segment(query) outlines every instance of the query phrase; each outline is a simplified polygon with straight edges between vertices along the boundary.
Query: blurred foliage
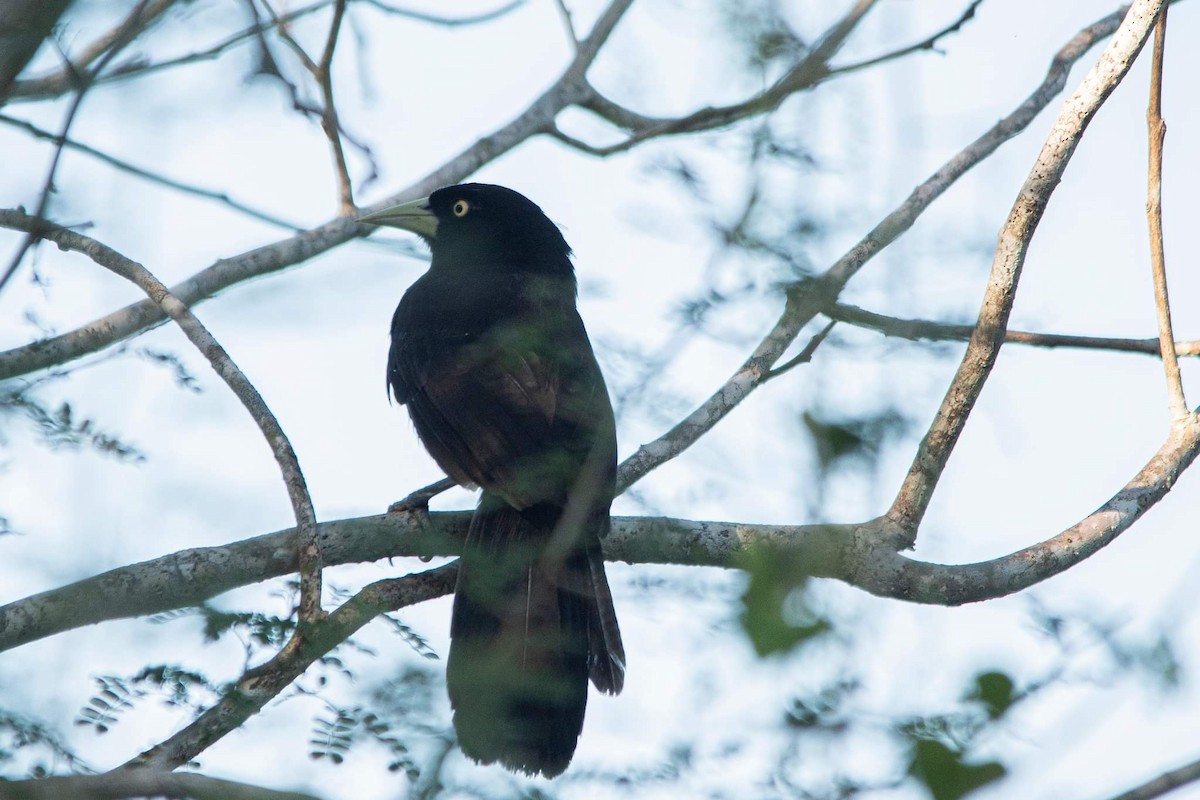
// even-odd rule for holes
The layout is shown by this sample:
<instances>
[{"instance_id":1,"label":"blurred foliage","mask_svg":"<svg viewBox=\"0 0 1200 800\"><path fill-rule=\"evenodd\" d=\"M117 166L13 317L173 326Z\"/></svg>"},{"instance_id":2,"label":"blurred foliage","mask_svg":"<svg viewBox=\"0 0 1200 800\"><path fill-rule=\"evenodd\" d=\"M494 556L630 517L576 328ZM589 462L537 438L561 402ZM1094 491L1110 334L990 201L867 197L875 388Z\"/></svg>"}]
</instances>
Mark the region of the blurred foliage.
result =
<instances>
[{"instance_id":1,"label":"blurred foliage","mask_svg":"<svg viewBox=\"0 0 1200 800\"><path fill-rule=\"evenodd\" d=\"M808 575L798 557L788 552L764 547L751 550L744 558L742 566L748 574L747 586L742 599L743 607L740 619L744 630L758 654L762 656L790 651L830 630L830 622L812 611L807 602L804 591L808 582Z\"/></svg>"}]
</instances>

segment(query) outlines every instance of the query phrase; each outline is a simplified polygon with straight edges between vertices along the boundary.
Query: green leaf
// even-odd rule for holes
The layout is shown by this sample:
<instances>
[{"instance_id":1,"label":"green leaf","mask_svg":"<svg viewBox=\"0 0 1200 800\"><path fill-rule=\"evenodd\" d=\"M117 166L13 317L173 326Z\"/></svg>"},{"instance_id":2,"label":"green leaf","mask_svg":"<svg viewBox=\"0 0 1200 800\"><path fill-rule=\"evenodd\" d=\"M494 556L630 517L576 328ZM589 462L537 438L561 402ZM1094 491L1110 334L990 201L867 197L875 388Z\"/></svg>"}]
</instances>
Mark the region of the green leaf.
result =
<instances>
[{"instance_id":1,"label":"green leaf","mask_svg":"<svg viewBox=\"0 0 1200 800\"><path fill-rule=\"evenodd\" d=\"M928 788L934 800L958 800L976 790L1003 777L1007 772L999 762L987 762L980 764L964 764L962 754L940 742L932 740L916 740L913 758L909 768L909 773Z\"/></svg>"},{"instance_id":2,"label":"green leaf","mask_svg":"<svg viewBox=\"0 0 1200 800\"><path fill-rule=\"evenodd\" d=\"M750 577L743 599L742 625L756 651L760 656L789 651L830 630L830 622L812 611L805 601L804 589L809 578L795 558L783 557L767 547L750 552L743 563Z\"/></svg>"},{"instance_id":3,"label":"green leaf","mask_svg":"<svg viewBox=\"0 0 1200 800\"><path fill-rule=\"evenodd\" d=\"M1001 717L1013 704L1018 699L1014 691L1014 684L1012 680L1007 674L997 671L990 671L976 676L976 684L972 692L967 695L965 699L979 701L985 706L990 719L995 720Z\"/></svg>"}]
</instances>

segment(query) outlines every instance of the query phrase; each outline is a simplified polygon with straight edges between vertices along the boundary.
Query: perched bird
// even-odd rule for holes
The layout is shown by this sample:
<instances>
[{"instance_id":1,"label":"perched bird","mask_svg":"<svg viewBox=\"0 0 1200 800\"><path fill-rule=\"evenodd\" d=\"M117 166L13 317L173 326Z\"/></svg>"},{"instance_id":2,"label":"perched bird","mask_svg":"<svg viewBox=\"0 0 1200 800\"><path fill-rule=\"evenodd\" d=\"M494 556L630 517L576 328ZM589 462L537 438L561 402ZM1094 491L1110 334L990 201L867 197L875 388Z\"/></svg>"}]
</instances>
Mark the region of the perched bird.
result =
<instances>
[{"instance_id":1,"label":"perched bird","mask_svg":"<svg viewBox=\"0 0 1200 800\"><path fill-rule=\"evenodd\" d=\"M513 190L494 185L467 184L440 189L427 197L363 217L361 221L414 231L426 240L433 256L429 270L406 291L392 319L387 381L394 399L406 405L421 442L441 468L461 485L482 487L482 494L459 563L446 679L462 752L482 763L498 762L513 770L554 777L565 770L575 750L585 712L588 678L604 693L619 694L624 682L625 656L601 554L615 482L615 435L613 413L605 384L576 305L577 288L569 248L556 225L533 202Z\"/></svg>"}]
</instances>

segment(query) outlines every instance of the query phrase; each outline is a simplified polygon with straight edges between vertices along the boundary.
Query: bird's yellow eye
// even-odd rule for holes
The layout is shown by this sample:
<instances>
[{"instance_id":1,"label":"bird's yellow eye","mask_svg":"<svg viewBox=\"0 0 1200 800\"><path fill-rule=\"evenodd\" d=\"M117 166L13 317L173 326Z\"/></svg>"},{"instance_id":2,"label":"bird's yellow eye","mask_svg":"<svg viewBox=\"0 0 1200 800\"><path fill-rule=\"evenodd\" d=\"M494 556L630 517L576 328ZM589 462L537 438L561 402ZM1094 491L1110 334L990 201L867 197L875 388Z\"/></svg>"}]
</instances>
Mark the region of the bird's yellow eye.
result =
<instances>
[{"instance_id":1,"label":"bird's yellow eye","mask_svg":"<svg viewBox=\"0 0 1200 800\"><path fill-rule=\"evenodd\" d=\"M456 201L452 207L452 211L455 216L460 218L465 216L470 211L470 204L465 200L461 199Z\"/></svg>"}]
</instances>

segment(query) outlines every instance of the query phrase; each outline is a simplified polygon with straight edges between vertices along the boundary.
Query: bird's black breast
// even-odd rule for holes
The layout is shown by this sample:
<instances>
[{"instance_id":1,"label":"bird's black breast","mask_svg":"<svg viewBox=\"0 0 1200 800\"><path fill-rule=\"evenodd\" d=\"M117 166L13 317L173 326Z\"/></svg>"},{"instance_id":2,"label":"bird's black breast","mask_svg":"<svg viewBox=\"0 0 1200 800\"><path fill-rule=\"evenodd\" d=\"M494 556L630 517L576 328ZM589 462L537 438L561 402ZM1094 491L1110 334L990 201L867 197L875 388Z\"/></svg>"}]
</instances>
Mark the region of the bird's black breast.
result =
<instances>
[{"instance_id":1,"label":"bird's black breast","mask_svg":"<svg viewBox=\"0 0 1200 800\"><path fill-rule=\"evenodd\" d=\"M574 279L524 273L469 275L440 274L434 269L417 281L404 296L393 319L388 381L395 398L407 405L417 433L440 467L460 483L479 485L499 493L516 508L565 495L592 446L612 447L612 411L602 377L574 304Z\"/></svg>"}]
</instances>

